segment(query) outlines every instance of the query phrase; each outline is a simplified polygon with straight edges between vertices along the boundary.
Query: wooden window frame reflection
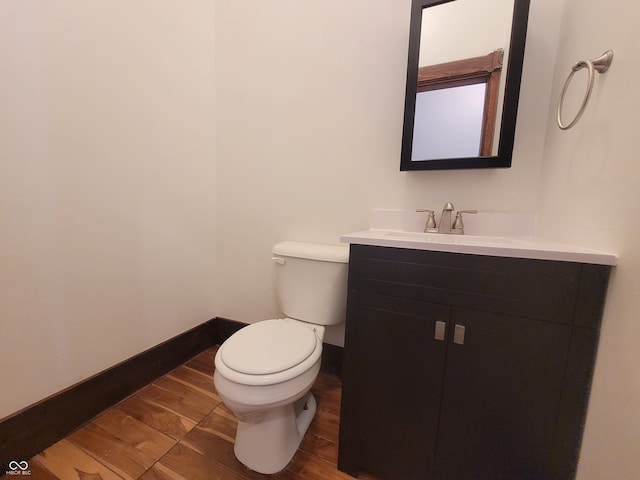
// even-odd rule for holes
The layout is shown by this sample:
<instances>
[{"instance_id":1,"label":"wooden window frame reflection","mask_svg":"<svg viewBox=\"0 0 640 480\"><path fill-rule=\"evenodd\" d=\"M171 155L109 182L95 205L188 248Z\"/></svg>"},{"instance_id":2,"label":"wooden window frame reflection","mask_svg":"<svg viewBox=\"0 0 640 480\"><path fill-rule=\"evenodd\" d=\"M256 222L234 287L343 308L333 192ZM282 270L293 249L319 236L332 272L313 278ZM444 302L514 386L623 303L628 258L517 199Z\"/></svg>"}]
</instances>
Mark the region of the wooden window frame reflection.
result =
<instances>
[{"instance_id":1,"label":"wooden window frame reflection","mask_svg":"<svg viewBox=\"0 0 640 480\"><path fill-rule=\"evenodd\" d=\"M503 59L503 49L498 49L484 56L475 57L418 68L417 93L421 92L470 85L485 83L486 87L481 134L480 156L491 156L497 111L497 104Z\"/></svg>"}]
</instances>

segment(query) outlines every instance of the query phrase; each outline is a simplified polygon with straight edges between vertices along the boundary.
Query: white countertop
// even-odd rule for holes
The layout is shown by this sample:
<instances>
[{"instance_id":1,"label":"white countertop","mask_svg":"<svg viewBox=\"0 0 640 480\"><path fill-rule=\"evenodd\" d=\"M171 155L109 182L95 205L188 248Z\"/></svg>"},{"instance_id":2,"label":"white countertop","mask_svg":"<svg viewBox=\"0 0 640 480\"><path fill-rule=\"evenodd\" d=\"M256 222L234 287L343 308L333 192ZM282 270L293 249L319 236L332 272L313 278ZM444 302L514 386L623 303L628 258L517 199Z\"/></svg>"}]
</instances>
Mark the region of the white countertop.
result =
<instances>
[{"instance_id":1,"label":"white countertop","mask_svg":"<svg viewBox=\"0 0 640 480\"><path fill-rule=\"evenodd\" d=\"M511 237L472 235L456 235L377 229L372 229L344 235L340 237L341 242L345 243L402 248L481 255L548 260L586 263L608 265L613 266L617 264L617 255L611 253L592 250L580 247L524 237Z\"/></svg>"}]
</instances>

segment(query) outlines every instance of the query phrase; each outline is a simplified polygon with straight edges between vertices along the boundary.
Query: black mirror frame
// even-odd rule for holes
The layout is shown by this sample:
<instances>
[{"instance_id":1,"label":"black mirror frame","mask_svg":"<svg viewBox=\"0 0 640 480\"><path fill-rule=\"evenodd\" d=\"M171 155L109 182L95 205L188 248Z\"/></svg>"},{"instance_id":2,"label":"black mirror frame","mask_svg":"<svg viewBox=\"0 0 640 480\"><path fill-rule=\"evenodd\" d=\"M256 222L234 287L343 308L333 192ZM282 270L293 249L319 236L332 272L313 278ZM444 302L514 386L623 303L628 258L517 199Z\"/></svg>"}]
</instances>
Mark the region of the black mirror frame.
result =
<instances>
[{"instance_id":1,"label":"black mirror frame","mask_svg":"<svg viewBox=\"0 0 640 480\"><path fill-rule=\"evenodd\" d=\"M497 156L472 157L426 160L411 160L412 151L415 109L418 75L418 64L422 18L422 9L455 0L413 0L411 12L404 119L400 171L420 170L468 169L483 168L507 168L511 167L519 97L523 65L529 10L530 0L514 0L514 6L510 42L509 58L507 66L503 107L501 117L501 126Z\"/></svg>"}]
</instances>

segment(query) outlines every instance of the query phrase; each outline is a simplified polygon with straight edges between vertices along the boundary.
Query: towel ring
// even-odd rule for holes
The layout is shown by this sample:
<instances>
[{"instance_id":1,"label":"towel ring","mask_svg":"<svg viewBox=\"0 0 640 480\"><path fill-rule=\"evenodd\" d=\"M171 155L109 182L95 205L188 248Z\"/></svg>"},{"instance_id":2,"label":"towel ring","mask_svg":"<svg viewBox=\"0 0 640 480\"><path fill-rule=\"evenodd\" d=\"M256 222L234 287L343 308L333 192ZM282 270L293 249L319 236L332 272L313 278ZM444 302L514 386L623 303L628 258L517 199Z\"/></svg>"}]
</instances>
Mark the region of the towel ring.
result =
<instances>
[{"instance_id":1,"label":"towel ring","mask_svg":"<svg viewBox=\"0 0 640 480\"><path fill-rule=\"evenodd\" d=\"M607 50L602 56L589 60L582 60L575 63L563 87L557 109L557 124L561 130L566 130L572 127L576 124L583 114L590 98L594 82L595 72L602 73L606 72L610 67L613 57L613 50ZM587 89L580 108L575 117L567 126L562 122L562 109L565 95L569 85L575 73L583 68L587 68L589 72L589 77Z\"/></svg>"}]
</instances>

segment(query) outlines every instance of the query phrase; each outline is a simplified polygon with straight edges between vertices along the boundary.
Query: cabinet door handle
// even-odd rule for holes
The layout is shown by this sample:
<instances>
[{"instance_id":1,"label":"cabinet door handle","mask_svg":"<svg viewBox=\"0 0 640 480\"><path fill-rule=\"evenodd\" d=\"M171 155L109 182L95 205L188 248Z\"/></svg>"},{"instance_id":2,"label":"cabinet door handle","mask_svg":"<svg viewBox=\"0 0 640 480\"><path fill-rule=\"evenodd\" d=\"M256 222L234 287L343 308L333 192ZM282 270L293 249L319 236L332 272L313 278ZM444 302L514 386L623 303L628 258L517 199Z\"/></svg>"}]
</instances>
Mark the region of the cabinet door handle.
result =
<instances>
[{"instance_id":1,"label":"cabinet door handle","mask_svg":"<svg viewBox=\"0 0 640 480\"><path fill-rule=\"evenodd\" d=\"M465 330L465 326L457 324L456 324L454 328L453 342L456 344L463 345L464 343Z\"/></svg>"},{"instance_id":2,"label":"cabinet door handle","mask_svg":"<svg viewBox=\"0 0 640 480\"><path fill-rule=\"evenodd\" d=\"M435 340L444 341L445 339L446 323L443 321L436 321L435 324L435 334L434 336Z\"/></svg>"}]
</instances>

